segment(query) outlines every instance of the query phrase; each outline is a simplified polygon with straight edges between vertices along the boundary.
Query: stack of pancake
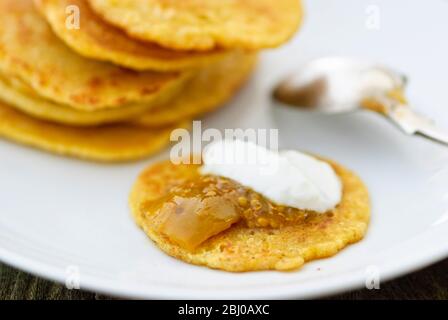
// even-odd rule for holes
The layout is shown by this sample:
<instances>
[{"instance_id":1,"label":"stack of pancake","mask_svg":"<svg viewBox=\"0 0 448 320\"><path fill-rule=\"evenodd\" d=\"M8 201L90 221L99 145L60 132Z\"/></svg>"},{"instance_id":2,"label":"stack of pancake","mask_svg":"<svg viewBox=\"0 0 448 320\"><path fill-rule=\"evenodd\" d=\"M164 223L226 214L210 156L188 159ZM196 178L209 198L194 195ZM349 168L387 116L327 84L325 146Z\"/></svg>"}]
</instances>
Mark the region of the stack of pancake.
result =
<instances>
[{"instance_id":1,"label":"stack of pancake","mask_svg":"<svg viewBox=\"0 0 448 320\"><path fill-rule=\"evenodd\" d=\"M121 0L0 0L0 135L11 140L60 154L101 161L121 161L138 159L153 154L168 144L171 131L179 127L188 127L192 120L222 105L233 96L248 78L255 65L257 50L281 45L294 34L301 20L301 8L298 0Z\"/></svg>"}]
</instances>

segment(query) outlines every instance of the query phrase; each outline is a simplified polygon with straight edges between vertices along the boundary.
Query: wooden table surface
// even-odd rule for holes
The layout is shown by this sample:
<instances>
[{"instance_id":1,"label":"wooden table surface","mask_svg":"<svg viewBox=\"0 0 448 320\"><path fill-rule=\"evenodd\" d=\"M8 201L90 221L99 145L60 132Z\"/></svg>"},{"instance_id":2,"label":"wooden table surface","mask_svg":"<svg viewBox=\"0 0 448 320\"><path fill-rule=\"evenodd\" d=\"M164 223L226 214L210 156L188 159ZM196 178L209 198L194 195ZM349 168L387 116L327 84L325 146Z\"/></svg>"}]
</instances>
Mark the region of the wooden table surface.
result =
<instances>
[{"instance_id":1,"label":"wooden table surface","mask_svg":"<svg viewBox=\"0 0 448 320\"><path fill-rule=\"evenodd\" d=\"M441 299L448 300L448 259L434 265L414 273L388 282L382 283L380 290L369 290L365 289L346 293L331 297L333 299ZM62 285L53 283L16 270L3 264L0 264L0 300L13 299L81 299L85 300L102 299L110 299L110 297L88 292L77 290L68 290Z\"/></svg>"}]
</instances>

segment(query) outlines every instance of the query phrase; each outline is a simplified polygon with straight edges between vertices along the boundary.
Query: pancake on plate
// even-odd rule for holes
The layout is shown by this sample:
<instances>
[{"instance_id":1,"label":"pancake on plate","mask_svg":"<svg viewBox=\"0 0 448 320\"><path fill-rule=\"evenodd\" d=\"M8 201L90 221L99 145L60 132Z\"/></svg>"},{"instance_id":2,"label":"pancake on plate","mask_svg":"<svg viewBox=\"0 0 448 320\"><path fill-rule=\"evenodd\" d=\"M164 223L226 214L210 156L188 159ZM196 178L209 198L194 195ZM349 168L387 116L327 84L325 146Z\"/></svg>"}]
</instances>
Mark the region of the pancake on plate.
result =
<instances>
[{"instance_id":1,"label":"pancake on plate","mask_svg":"<svg viewBox=\"0 0 448 320\"><path fill-rule=\"evenodd\" d=\"M203 68L196 73L193 77L185 86L179 95L172 100L158 107L151 108L139 117L136 122L144 125L156 127L177 122L182 119L195 117L218 108L235 95L236 91L243 85L251 73L255 66L257 61L256 54L242 53L235 53L225 59L209 67Z\"/></svg>"},{"instance_id":2,"label":"pancake on plate","mask_svg":"<svg viewBox=\"0 0 448 320\"><path fill-rule=\"evenodd\" d=\"M1 0L0 5L0 70L3 75L17 77L41 96L58 103L70 106L77 109L87 111L94 111L107 108L120 107L133 103L146 103L148 107L157 102L164 96L169 96L179 89L190 74L185 72L160 73L156 72L139 72L133 71L107 63L84 58L71 50L58 38L54 34L42 16L37 12L32 0Z\"/></svg>"},{"instance_id":3,"label":"pancake on plate","mask_svg":"<svg viewBox=\"0 0 448 320\"><path fill-rule=\"evenodd\" d=\"M0 136L16 142L57 154L97 161L112 162L136 160L156 153L169 144L170 132L179 126L186 127L189 123L183 123L168 127L155 129L131 124L120 124L104 126L84 128L65 126L35 119L20 112L0 101Z\"/></svg>"},{"instance_id":4,"label":"pancake on plate","mask_svg":"<svg viewBox=\"0 0 448 320\"><path fill-rule=\"evenodd\" d=\"M262 270L290 270L299 268L307 261L332 256L348 245L362 239L367 229L370 213L370 208L368 192L362 181L353 173L342 166L332 161L326 161L334 170L342 185L342 199L335 208L325 213L319 213L276 205L259 194L233 180L213 175L201 175L198 165L176 164L166 161L151 165L138 177L130 196L130 206L136 222L161 250L169 255L189 263L235 272ZM235 207L240 213L235 216Z\"/></svg>"},{"instance_id":5,"label":"pancake on plate","mask_svg":"<svg viewBox=\"0 0 448 320\"><path fill-rule=\"evenodd\" d=\"M218 49L205 52L183 51L170 50L153 43L144 43L128 37L123 31L105 22L95 14L85 0L35 0L36 4L51 26L54 32L69 46L75 51L84 56L94 59L107 61L136 70L157 70L162 71L177 70L201 66L218 60L226 56L227 51ZM66 27L67 15L66 8L70 6L78 6L80 15L80 29Z\"/></svg>"},{"instance_id":6,"label":"pancake on plate","mask_svg":"<svg viewBox=\"0 0 448 320\"><path fill-rule=\"evenodd\" d=\"M224 0L220 1L202 0L127 0L123 1L109 0L88 0L94 11L98 13L103 19L125 31L131 36L144 41L154 42L166 47L181 50L208 50L218 48L242 48L254 50L270 47L276 47L288 40L297 30L302 18L302 8L299 0Z\"/></svg>"}]
</instances>

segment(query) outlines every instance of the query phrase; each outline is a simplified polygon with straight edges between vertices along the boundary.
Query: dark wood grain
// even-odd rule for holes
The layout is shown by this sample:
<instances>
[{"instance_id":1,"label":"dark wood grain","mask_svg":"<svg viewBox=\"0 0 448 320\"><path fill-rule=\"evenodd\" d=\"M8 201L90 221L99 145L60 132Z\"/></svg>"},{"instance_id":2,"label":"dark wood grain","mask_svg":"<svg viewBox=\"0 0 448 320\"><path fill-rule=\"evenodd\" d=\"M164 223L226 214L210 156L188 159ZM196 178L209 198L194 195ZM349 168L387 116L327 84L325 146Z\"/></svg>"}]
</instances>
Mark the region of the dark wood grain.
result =
<instances>
[{"instance_id":1,"label":"dark wood grain","mask_svg":"<svg viewBox=\"0 0 448 320\"><path fill-rule=\"evenodd\" d=\"M382 283L380 290L370 290L364 289L346 293L328 298L333 299L441 299L448 300L448 259L417 272L388 282ZM53 283L16 270L0 263L0 300L23 299L49 299L53 300L58 299L80 299L84 300L103 299L110 299L108 297L88 292L77 290L68 290L62 285Z\"/></svg>"}]
</instances>

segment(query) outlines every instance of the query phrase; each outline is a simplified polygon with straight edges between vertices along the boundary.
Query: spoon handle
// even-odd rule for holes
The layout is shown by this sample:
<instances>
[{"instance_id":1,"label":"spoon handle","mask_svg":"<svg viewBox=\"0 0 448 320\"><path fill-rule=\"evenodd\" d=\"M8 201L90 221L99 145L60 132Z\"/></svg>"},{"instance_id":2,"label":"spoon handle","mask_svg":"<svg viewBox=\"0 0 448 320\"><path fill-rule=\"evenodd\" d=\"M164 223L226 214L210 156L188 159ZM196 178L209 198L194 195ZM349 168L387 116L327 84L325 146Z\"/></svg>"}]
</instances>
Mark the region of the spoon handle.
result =
<instances>
[{"instance_id":1,"label":"spoon handle","mask_svg":"<svg viewBox=\"0 0 448 320\"><path fill-rule=\"evenodd\" d=\"M433 121L423 116L412 110L408 105L399 104L394 106L388 111L386 115L407 134L418 134L424 137L448 146L448 131L439 128L435 125Z\"/></svg>"}]
</instances>

